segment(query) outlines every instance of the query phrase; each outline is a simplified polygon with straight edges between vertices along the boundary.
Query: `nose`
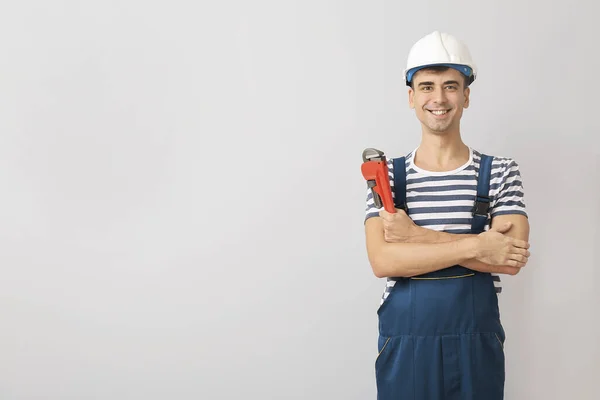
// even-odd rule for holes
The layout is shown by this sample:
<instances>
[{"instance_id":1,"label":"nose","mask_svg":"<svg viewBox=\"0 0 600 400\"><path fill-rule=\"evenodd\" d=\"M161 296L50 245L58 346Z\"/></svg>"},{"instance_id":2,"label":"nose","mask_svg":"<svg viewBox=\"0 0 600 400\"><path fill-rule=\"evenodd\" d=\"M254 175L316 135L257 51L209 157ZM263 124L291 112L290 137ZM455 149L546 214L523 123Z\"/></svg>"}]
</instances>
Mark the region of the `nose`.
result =
<instances>
[{"instance_id":1,"label":"nose","mask_svg":"<svg viewBox=\"0 0 600 400\"><path fill-rule=\"evenodd\" d=\"M446 99L446 94L443 88L437 88L432 95L432 100L437 103L441 103L440 104L445 102L447 98Z\"/></svg>"}]
</instances>

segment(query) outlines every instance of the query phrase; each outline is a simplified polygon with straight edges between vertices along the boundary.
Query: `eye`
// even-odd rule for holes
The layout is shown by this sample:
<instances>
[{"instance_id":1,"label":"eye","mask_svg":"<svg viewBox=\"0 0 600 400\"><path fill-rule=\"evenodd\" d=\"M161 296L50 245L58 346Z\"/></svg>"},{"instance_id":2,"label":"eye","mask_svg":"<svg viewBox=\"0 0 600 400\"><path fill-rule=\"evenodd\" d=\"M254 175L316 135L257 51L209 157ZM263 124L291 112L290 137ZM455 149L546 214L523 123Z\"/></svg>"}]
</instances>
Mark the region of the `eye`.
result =
<instances>
[{"instance_id":1,"label":"eye","mask_svg":"<svg viewBox=\"0 0 600 400\"><path fill-rule=\"evenodd\" d=\"M451 90L456 90L458 89L457 86L453 85L450 85L446 86L446 89Z\"/></svg>"}]
</instances>

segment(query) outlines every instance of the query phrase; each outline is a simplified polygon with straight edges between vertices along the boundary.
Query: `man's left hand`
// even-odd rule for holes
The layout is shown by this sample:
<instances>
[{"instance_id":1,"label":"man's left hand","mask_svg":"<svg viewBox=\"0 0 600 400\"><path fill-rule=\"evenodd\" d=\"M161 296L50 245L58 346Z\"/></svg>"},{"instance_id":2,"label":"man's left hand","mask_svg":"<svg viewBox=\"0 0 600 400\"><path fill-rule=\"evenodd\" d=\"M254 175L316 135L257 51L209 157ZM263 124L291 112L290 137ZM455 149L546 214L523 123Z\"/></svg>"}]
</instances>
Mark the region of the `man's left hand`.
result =
<instances>
[{"instance_id":1,"label":"man's left hand","mask_svg":"<svg viewBox=\"0 0 600 400\"><path fill-rule=\"evenodd\" d=\"M388 242L408 242L410 238L418 233L420 227L416 225L412 219L408 216L404 210L400 209L396 209L396 213L390 213L384 210L380 211L379 214L383 221L385 240Z\"/></svg>"}]
</instances>

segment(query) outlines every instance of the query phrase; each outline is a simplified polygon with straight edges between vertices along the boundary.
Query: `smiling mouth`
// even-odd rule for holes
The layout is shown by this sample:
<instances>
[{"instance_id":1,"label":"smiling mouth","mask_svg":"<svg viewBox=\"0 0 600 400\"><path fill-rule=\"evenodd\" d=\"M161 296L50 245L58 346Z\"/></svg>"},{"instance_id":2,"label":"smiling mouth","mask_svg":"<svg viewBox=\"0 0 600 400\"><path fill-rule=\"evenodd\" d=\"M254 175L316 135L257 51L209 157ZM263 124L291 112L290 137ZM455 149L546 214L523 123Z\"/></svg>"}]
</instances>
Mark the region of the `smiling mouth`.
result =
<instances>
[{"instance_id":1,"label":"smiling mouth","mask_svg":"<svg viewBox=\"0 0 600 400\"><path fill-rule=\"evenodd\" d=\"M437 116L440 116L448 113L450 111L448 110L427 110L431 113Z\"/></svg>"}]
</instances>

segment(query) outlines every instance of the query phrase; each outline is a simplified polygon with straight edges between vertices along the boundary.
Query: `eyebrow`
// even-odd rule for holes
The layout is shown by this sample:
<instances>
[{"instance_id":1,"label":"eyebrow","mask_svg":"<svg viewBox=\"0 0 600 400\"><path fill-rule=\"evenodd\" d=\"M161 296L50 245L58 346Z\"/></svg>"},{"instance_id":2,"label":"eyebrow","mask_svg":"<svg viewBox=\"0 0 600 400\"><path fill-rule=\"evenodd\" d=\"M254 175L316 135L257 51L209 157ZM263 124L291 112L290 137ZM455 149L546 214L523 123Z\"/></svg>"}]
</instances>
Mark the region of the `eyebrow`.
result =
<instances>
[{"instance_id":1,"label":"eyebrow","mask_svg":"<svg viewBox=\"0 0 600 400\"><path fill-rule=\"evenodd\" d=\"M428 81L426 82L422 82L418 84L419 87L424 86L430 86L434 85L434 82ZM444 85L451 84L459 85L459 82L454 80L449 80L451 81L446 81L445 80Z\"/></svg>"}]
</instances>

